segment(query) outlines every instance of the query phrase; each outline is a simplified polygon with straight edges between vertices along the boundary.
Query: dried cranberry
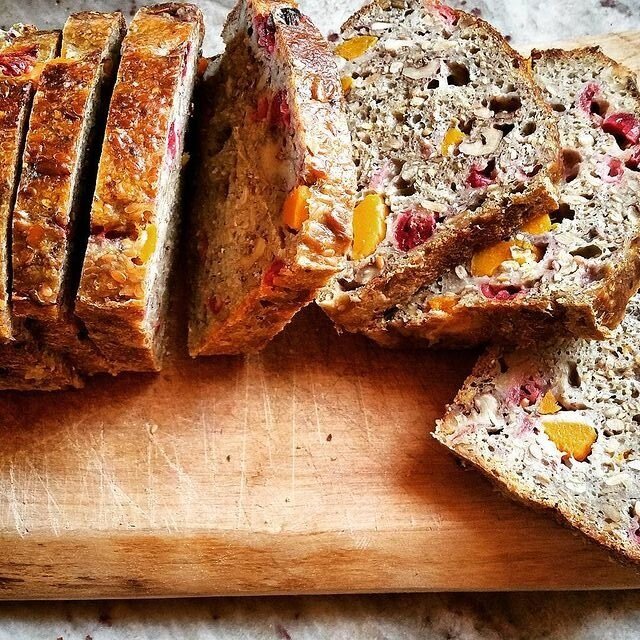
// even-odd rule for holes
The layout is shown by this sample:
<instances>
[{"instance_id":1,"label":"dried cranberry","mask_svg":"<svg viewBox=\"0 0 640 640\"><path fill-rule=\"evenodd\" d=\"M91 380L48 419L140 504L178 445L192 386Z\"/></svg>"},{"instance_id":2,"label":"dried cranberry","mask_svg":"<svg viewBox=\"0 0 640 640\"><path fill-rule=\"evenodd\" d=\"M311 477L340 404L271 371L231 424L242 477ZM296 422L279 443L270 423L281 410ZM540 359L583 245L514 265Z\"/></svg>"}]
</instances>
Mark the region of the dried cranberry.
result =
<instances>
[{"instance_id":1,"label":"dried cranberry","mask_svg":"<svg viewBox=\"0 0 640 640\"><path fill-rule=\"evenodd\" d=\"M174 159L177 153L178 145L178 138L174 122L172 122L169 129L168 140L168 150L170 158Z\"/></svg>"},{"instance_id":2,"label":"dried cranberry","mask_svg":"<svg viewBox=\"0 0 640 640\"><path fill-rule=\"evenodd\" d=\"M270 119L270 124L274 126L279 126L288 127L290 123L290 119L291 115L285 90L280 90L274 96L271 104Z\"/></svg>"},{"instance_id":3,"label":"dried cranberry","mask_svg":"<svg viewBox=\"0 0 640 640\"><path fill-rule=\"evenodd\" d=\"M396 243L399 249L406 252L424 243L432 236L436 226L436 218L434 214L425 210L414 208L402 212L398 217L396 222L394 234Z\"/></svg>"},{"instance_id":4,"label":"dried cranberry","mask_svg":"<svg viewBox=\"0 0 640 640\"><path fill-rule=\"evenodd\" d=\"M495 182L495 169L488 165L484 168L473 165L467 178L467 184L473 188L484 188Z\"/></svg>"},{"instance_id":5,"label":"dried cranberry","mask_svg":"<svg viewBox=\"0 0 640 640\"><path fill-rule=\"evenodd\" d=\"M528 401L529 405L534 404L542 394L543 386L543 381L531 378L522 384L519 389L519 404L524 400Z\"/></svg>"},{"instance_id":6,"label":"dried cranberry","mask_svg":"<svg viewBox=\"0 0 640 640\"><path fill-rule=\"evenodd\" d=\"M577 104L584 112L590 115L593 113L592 108L595 98L601 95L601 88L599 84L592 82L586 85L579 93L577 97Z\"/></svg>"},{"instance_id":7,"label":"dried cranberry","mask_svg":"<svg viewBox=\"0 0 640 640\"><path fill-rule=\"evenodd\" d=\"M606 118L602 123L602 127L604 131L613 135L620 144L621 148L626 148L627 146L636 144L640 139L640 121L637 117L630 113L613 113Z\"/></svg>"},{"instance_id":8,"label":"dried cranberry","mask_svg":"<svg viewBox=\"0 0 640 640\"><path fill-rule=\"evenodd\" d=\"M455 25L458 19L456 12L451 8L445 5L440 5L438 8L438 12L444 19L448 24Z\"/></svg>"},{"instance_id":9,"label":"dried cranberry","mask_svg":"<svg viewBox=\"0 0 640 640\"><path fill-rule=\"evenodd\" d=\"M490 299L494 299L502 301L514 299L523 293L524 289L521 287L513 285L501 285L486 283L481 285L480 289L484 296Z\"/></svg>"},{"instance_id":10,"label":"dried cranberry","mask_svg":"<svg viewBox=\"0 0 640 640\"><path fill-rule=\"evenodd\" d=\"M283 261L279 259L275 259L271 264L263 276L263 284L270 287L274 287L274 280L278 275L285 265Z\"/></svg>"},{"instance_id":11,"label":"dried cranberry","mask_svg":"<svg viewBox=\"0 0 640 640\"><path fill-rule=\"evenodd\" d=\"M1 54L0 55L0 74L14 77L22 75L31 71L37 61L37 49L32 47Z\"/></svg>"},{"instance_id":12,"label":"dried cranberry","mask_svg":"<svg viewBox=\"0 0 640 640\"><path fill-rule=\"evenodd\" d=\"M259 15L254 18L254 24L256 32L258 45L264 49L270 54L273 54L275 47L275 25L273 17L270 13L266 15Z\"/></svg>"},{"instance_id":13,"label":"dried cranberry","mask_svg":"<svg viewBox=\"0 0 640 640\"><path fill-rule=\"evenodd\" d=\"M622 160L605 154L596 166L596 173L604 182L614 184L618 183L622 178L624 171L624 164Z\"/></svg>"}]
</instances>

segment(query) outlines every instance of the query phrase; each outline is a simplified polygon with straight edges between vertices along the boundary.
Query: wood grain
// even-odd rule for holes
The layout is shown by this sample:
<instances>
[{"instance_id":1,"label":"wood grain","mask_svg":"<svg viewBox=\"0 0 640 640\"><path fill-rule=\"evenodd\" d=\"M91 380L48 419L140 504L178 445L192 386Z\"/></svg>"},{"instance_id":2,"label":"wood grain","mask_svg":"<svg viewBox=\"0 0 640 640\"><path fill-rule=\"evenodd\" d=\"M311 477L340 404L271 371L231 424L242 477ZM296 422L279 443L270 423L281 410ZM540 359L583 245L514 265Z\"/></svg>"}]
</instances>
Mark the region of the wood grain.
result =
<instances>
[{"instance_id":1,"label":"wood grain","mask_svg":"<svg viewBox=\"0 0 640 640\"><path fill-rule=\"evenodd\" d=\"M159 375L95 380L85 390L58 394L4 394L0 401L0 598L75 598L418 590L615 588L640 586L640 574L612 562L603 552L545 517L505 500L474 472L464 471L427 433L473 364L473 354L417 351L384 351L355 336L337 336L319 310L308 309L262 354L245 358L215 358L193 362L184 356L184 344L175 345L170 366ZM638 69L640 33L598 38L608 53Z\"/></svg>"}]
</instances>

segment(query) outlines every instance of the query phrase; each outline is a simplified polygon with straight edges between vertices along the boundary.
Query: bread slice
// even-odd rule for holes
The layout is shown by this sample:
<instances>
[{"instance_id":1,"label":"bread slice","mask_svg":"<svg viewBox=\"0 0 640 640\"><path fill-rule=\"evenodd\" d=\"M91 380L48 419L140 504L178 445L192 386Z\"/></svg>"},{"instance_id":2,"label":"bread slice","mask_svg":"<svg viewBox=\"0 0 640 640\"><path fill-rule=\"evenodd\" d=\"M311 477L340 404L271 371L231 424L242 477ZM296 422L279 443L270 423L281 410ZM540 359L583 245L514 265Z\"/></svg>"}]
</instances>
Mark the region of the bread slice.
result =
<instances>
[{"instance_id":1,"label":"bread slice","mask_svg":"<svg viewBox=\"0 0 640 640\"><path fill-rule=\"evenodd\" d=\"M421 339L431 344L470 345L493 339L515 343L536 342L553 331L567 332L580 337L602 339L621 321L628 301L640 284L640 97L634 74L597 50L590 48L568 52L555 50L533 53L533 70L549 102L557 114L567 180L562 184L559 209L548 218L541 216L512 237L476 254L471 261L462 264L418 292L408 303L399 306L369 328L369 334L383 344L393 344L402 338Z\"/></svg>"},{"instance_id":2,"label":"bread slice","mask_svg":"<svg viewBox=\"0 0 640 640\"><path fill-rule=\"evenodd\" d=\"M253 352L265 346L342 266L342 258L350 242L351 215L355 190L355 171L336 64L324 40L309 19L290 3L266 0L241 0L232 12L223 31L227 51L209 69L202 93L196 195L193 205L194 281L189 330L189 350L192 356Z\"/></svg>"},{"instance_id":3,"label":"bread slice","mask_svg":"<svg viewBox=\"0 0 640 640\"><path fill-rule=\"evenodd\" d=\"M91 156L98 154L91 136L104 127L99 118L104 98L108 98L125 29L122 13L80 12L67 19L63 32L61 57L47 63L41 75L30 118L19 189L13 217L13 278L12 307L14 316L34 320L48 347L65 355L80 370L90 373L107 369L108 365L97 350L82 334L82 328L74 316L73 310L79 275L89 230L88 190L82 191L83 184L93 184L92 169L96 168Z\"/></svg>"},{"instance_id":4,"label":"bread slice","mask_svg":"<svg viewBox=\"0 0 640 640\"><path fill-rule=\"evenodd\" d=\"M184 139L204 28L201 12L192 4L168 3L140 9L134 17L123 43L121 60L109 111L91 215L91 228L76 303L76 313L85 324L90 337L110 363L112 371L135 371L158 370L163 353L162 341L168 292L167 282L176 243L179 217L178 197Z\"/></svg>"},{"instance_id":5,"label":"bread slice","mask_svg":"<svg viewBox=\"0 0 640 640\"><path fill-rule=\"evenodd\" d=\"M10 250L9 243L12 213L14 205L25 133L34 90L44 62L57 54L60 38L60 31L39 31L31 25L18 25L9 32L0 32L0 342L13 340L14 334L9 301L11 292L10 275Z\"/></svg>"},{"instance_id":6,"label":"bread slice","mask_svg":"<svg viewBox=\"0 0 640 640\"><path fill-rule=\"evenodd\" d=\"M343 27L335 52L344 59L343 73L348 115L355 152L361 201L354 214L355 239L348 267L319 295L319 304L344 330L357 331L399 304L406 302L417 290L471 255L475 249L492 243L516 229L535 214L557 209L557 182L560 176L557 124L533 80L529 64L485 21L432 0L377 0L354 15Z\"/></svg>"},{"instance_id":7,"label":"bread slice","mask_svg":"<svg viewBox=\"0 0 640 640\"><path fill-rule=\"evenodd\" d=\"M534 505L550 509L561 519L628 561L640 562L640 357L637 345L640 334L640 297L636 296L630 303L627 316L606 342L592 342L576 339L562 339L541 348L512 351L494 348L483 356L436 428L435 437L457 454L483 471L513 496Z\"/></svg>"}]
</instances>

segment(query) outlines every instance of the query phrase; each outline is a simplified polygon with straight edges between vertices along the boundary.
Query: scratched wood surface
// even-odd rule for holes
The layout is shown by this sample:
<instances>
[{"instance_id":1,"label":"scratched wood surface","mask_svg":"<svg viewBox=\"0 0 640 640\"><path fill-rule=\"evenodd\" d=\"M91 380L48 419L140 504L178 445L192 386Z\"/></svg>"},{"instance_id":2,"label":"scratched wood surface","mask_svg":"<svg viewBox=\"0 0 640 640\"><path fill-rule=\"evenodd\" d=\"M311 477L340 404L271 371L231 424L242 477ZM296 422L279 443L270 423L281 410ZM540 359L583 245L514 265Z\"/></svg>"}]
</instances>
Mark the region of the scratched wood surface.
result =
<instances>
[{"instance_id":1,"label":"scratched wood surface","mask_svg":"<svg viewBox=\"0 0 640 640\"><path fill-rule=\"evenodd\" d=\"M159 375L93 381L85 390L59 394L3 395L0 399L0 598L80 598L226 594L481 589L548 589L640 586L640 574L611 562L603 552L541 515L509 502L474 472L464 471L427 433L472 366L473 354L384 351L355 336L337 337L318 309L307 309L262 355L189 361L179 340L173 349L170 366ZM599 39L610 54L638 69L640 33Z\"/></svg>"}]
</instances>

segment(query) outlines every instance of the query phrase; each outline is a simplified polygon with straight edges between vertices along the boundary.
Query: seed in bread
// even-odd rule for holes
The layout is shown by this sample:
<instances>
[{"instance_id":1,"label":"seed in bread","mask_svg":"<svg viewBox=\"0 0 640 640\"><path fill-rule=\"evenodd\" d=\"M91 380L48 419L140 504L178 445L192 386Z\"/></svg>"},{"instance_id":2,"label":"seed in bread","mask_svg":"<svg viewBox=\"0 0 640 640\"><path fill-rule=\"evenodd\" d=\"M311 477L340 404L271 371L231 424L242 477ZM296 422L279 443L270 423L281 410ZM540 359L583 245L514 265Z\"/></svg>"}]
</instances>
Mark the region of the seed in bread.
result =
<instances>
[{"instance_id":1,"label":"seed in bread","mask_svg":"<svg viewBox=\"0 0 640 640\"><path fill-rule=\"evenodd\" d=\"M89 238L76 303L76 312L87 328L89 336L109 362L112 372L158 370L162 359L169 275L177 241L179 217L179 184L183 160L184 140L204 29L202 13L192 4L168 3L140 9L134 17L122 46L122 55L108 115L91 214Z\"/></svg>"},{"instance_id":2,"label":"seed in bread","mask_svg":"<svg viewBox=\"0 0 640 640\"><path fill-rule=\"evenodd\" d=\"M559 328L580 337L602 339L621 321L628 301L640 285L640 220L638 201L640 194L640 95L634 74L594 48L566 52L556 50L533 53L533 69L547 100L557 114L566 175L560 191L560 207L549 216L541 214L512 236L476 253L470 261L456 267L371 326L368 334L388 346L406 338L441 345L473 345L493 339L518 343L533 342ZM455 302L445 311L436 303L445 295Z\"/></svg>"},{"instance_id":3,"label":"seed in bread","mask_svg":"<svg viewBox=\"0 0 640 640\"><path fill-rule=\"evenodd\" d=\"M89 230L88 217L90 204L82 190L84 183L93 183L91 155L98 152L93 146L101 140L91 140L91 131L101 130L105 124L99 121L102 101L108 97L125 28L124 18L120 12L112 13L83 12L70 16L64 27L60 57L47 63L42 72L34 99L25 146L20 183L13 218L13 275L12 308L14 316L34 320L48 347L61 352L80 370L91 373L108 369L106 361L82 334L82 328L73 312L79 270Z\"/></svg>"},{"instance_id":4,"label":"seed in bread","mask_svg":"<svg viewBox=\"0 0 640 640\"><path fill-rule=\"evenodd\" d=\"M563 338L541 347L513 350L494 348L482 356L435 431L435 437L458 455L483 471L511 495L532 505L552 510L557 516L627 561L640 562L640 357L637 343L640 332L640 296L630 302L626 317L608 340L600 342Z\"/></svg>"},{"instance_id":5,"label":"seed in bread","mask_svg":"<svg viewBox=\"0 0 640 640\"><path fill-rule=\"evenodd\" d=\"M492 27L480 19L429 0L377 0L360 11L344 24L335 52L342 61L346 105L358 171L359 199L381 198L388 210L382 234L379 226L361 227L354 235L354 249L345 269L320 294L317 301L342 329L358 331L408 299L422 286L431 282L481 247L496 242L535 215L557 209L557 182L560 173L557 125L532 78L529 63L517 54ZM368 247L366 253L356 250L361 245Z\"/></svg>"},{"instance_id":6,"label":"seed in bread","mask_svg":"<svg viewBox=\"0 0 640 640\"><path fill-rule=\"evenodd\" d=\"M212 62L200 96L199 141L193 210L193 286L189 333L190 355L235 354L259 350L266 345L340 268L349 242L355 178L347 125L342 108L342 92L336 65L325 41L308 18L290 3L263 0L241 0L232 12L223 33L227 49L222 57Z\"/></svg>"}]
</instances>

